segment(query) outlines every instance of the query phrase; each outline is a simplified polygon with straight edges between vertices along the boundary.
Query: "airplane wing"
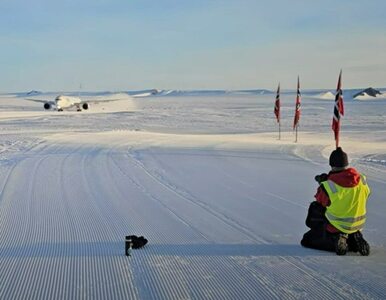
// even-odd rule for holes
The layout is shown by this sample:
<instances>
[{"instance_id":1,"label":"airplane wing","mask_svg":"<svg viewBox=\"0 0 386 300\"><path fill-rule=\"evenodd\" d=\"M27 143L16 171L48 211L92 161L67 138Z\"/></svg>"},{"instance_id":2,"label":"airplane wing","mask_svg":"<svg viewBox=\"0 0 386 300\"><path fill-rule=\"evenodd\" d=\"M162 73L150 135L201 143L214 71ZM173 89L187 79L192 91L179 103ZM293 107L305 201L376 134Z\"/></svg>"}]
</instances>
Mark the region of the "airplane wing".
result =
<instances>
[{"instance_id":1,"label":"airplane wing","mask_svg":"<svg viewBox=\"0 0 386 300\"><path fill-rule=\"evenodd\" d=\"M42 99L38 99L26 98L22 98L25 100L37 102L42 103L50 102L54 103L56 102L48 100Z\"/></svg>"},{"instance_id":2,"label":"airplane wing","mask_svg":"<svg viewBox=\"0 0 386 300\"><path fill-rule=\"evenodd\" d=\"M25 98L22 99L26 100L40 103L44 103L43 104L44 109L48 110L51 109L55 109L56 107L56 102L52 100L42 99Z\"/></svg>"}]
</instances>

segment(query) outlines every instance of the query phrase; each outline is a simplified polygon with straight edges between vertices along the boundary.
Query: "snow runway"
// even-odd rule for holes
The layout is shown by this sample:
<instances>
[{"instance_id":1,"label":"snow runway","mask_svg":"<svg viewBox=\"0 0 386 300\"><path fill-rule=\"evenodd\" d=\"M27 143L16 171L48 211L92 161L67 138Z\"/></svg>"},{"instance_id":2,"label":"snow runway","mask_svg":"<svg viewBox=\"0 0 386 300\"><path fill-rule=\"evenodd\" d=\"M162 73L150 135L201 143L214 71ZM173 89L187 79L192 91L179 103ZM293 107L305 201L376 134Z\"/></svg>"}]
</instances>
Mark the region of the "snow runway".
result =
<instances>
[{"instance_id":1,"label":"snow runway","mask_svg":"<svg viewBox=\"0 0 386 300\"><path fill-rule=\"evenodd\" d=\"M280 153L269 148L251 149L222 149L207 147L187 148L134 145L120 137L104 145L49 140L34 147L11 169L1 195L0 206L1 251L0 258L0 299L38 298L63 299L237 299L296 299L309 297L329 299L349 298L356 299L377 298L384 295L383 279L386 275L383 250L368 258L342 257L302 248L298 243L305 229L304 222L307 206L313 195L313 189L299 190L299 182L314 175L318 167L291 154ZM124 256L124 237L128 234L145 235L150 241L144 249L134 250L132 258ZM283 164L288 168L297 169L296 175L285 177L276 174ZM361 269L361 275L346 274L345 267L350 270ZM366 285L358 282L366 277ZM363 268L371 265L371 271Z\"/></svg>"}]
</instances>

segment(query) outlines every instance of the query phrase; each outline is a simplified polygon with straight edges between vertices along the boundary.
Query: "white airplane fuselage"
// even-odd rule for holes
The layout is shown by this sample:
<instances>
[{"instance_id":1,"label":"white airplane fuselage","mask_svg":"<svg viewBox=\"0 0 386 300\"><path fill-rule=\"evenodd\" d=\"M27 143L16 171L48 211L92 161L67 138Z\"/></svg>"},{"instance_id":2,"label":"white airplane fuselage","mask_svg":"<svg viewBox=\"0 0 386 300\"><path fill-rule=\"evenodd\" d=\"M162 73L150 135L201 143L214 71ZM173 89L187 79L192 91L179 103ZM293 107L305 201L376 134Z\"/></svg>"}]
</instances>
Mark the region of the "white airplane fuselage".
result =
<instances>
[{"instance_id":1,"label":"white airplane fuselage","mask_svg":"<svg viewBox=\"0 0 386 300\"><path fill-rule=\"evenodd\" d=\"M73 97L69 96L60 95L55 98L55 101L57 110L61 110L70 108L74 106L77 106L79 109L81 104L81 99L77 97Z\"/></svg>"}]
</instances>

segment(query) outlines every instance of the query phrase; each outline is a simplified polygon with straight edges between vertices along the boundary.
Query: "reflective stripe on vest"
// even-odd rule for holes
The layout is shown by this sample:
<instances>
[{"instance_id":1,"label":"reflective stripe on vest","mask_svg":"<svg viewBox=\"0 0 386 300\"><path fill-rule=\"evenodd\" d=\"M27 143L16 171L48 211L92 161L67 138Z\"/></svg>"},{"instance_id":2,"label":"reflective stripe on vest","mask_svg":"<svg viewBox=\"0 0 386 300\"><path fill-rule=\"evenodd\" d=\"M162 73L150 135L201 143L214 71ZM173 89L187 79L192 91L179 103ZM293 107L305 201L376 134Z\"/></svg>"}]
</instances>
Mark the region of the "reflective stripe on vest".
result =
<instances>
[{"instance_id":1,"label":"reflective stripe on vest","mask_svg":"<svg viewBox=\"0 0 386 300\"><path fill-rule=\"evenodd\" d=\"M337 228L343 232L348 233L352 233L357 231L363 229L366 219L366 215L364 215L354 218L340 218L333 215L327 211L325 212L326 217L330 222L332 224ZM359 225L349 225L351 224L355 224L355 223Z\"/></svg>"},{"instance_id":2,"label":"reflective stripe on vest","mask_svg":"<svg viewBox=\"0 0 386 300\"><path fill-rule=\"evenodd\" d=\"M346 188L338 185L332 181L328 180L322 183L328 195L331 202L330 206L327 207L325 215L331 224L339 230L345 233L352 233L363 228L366 220L366 202L370 192L370 190L366 183L366 177L361 175L361 179L358 185L354 187Z\"/></svg>"},{"instance_id":3,"label":"reflective stripe on vest","mask_svg":"<svg viewBox=\"0 0 386 300\"><path fill-rule=\"evenodd\" d=\"M364 222L363 224L356 226L352 226L340 225L340 226L343 230L341 231L346 232L348 233L349 232L353 233L359 230L362 230L364 226Z\"/></svg>"},{"instance_id":4,"label":"reflective stripe on vest","mask_svg":"<svg viewBox=\"0 0 386 300\"><path fill-rule=\"evenodd\" d=\"M330 188L332 193L337 193L337 189L334 182L330 180L327 180L327 182Z\"/></svg>"},{"instance_id":5,"label":"reflective stripe on vest","mask_svg":"<svg viewBox=\"0 0 386 300\"><path fill-rule=\"evenodd\" d=\"M354 217L340 218L333 215L327 212L326 211L326 216L328 213L328 218L331 220L335 221L339 221L349 223L354 223L360 221L364 219L366 219L366 215L358 216L359 217Z\"/></svg>"}]
</instances>

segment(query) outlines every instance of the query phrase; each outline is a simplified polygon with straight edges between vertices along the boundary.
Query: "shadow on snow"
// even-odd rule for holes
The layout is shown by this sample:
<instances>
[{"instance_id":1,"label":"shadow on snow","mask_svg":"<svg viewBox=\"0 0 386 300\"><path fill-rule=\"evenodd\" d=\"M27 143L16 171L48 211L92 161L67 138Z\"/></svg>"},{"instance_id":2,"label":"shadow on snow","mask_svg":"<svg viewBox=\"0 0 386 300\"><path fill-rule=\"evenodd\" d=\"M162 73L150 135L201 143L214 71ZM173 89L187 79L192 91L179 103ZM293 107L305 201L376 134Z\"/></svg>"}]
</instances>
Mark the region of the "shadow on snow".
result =
<instances>
[{"instance_id":1,"label":"shadow on snow","mask_svg":"<svg viewBox=\"0 0 386 300\"><path fill-rule=\"evenodd\" d=\"M137 252L142 252L141 255L180 256L313 256L334 255L336 254L304 248L302 246L294 244L147 244L144 248L133 250L133 256ZM120 242L96 242L52 243L27 244L19 246L4 248L0 248L0 258L15 257L71 257L94 256L124 256L125 245L124 241Z\"/></svg>"}]
</instances>

